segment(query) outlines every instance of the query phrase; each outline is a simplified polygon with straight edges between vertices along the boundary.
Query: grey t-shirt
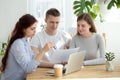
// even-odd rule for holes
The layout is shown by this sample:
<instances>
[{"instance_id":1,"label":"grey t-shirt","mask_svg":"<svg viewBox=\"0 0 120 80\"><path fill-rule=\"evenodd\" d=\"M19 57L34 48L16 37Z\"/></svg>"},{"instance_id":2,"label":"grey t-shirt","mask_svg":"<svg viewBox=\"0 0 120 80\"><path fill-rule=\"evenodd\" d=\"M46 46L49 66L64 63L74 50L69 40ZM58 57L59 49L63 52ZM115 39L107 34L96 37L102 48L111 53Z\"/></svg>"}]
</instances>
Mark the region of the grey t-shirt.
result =
<instances>
[{"instance_id":1,"label":"grey t-shirt","mask_svg":"<svg viewBox=\"0 0 120 80\"><path fill-rule=\"evenodd\" d=\"M91 65L100 64L104 64L105 62L105 46L103 37L101 35L94 33L93 34L93 35L87 38L84 37L79 35L75 35L72 39L72 41L70 43L70 48L73 48L80 47L80 50L86 50L86 54L85 58L84 65Z\"/></svg>"}]
</instances>

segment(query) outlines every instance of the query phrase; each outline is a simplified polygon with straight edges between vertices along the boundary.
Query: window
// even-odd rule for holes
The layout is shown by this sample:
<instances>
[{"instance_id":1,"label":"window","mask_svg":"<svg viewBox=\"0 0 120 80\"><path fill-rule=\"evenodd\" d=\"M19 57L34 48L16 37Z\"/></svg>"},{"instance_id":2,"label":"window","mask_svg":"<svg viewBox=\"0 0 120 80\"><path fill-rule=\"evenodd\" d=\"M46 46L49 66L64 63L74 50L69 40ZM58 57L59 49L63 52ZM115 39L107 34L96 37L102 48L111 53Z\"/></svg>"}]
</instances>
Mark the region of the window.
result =
<instances>
[{"instance_id":1,"label":"window","mask_svg":"<svg viewBox=\"0 0 120 80\"><path fill-rule=\"evenodd\" d=\"M55 8L59 10L61 14L61 18L59 26L61 27L58 27L62 30L64 30L64 22L65 24L64 20L65 22L64 17L64 7L63 9L64 5L64 0L30 0L28 3L28 9L29 13L33 14L38 20L39 22L37 29L37 32L42 30L43 26L44 28L45 26L46 25L44 21L45 17L45 14L47 10L51 8Z\"/></svg>"}]
</instances>

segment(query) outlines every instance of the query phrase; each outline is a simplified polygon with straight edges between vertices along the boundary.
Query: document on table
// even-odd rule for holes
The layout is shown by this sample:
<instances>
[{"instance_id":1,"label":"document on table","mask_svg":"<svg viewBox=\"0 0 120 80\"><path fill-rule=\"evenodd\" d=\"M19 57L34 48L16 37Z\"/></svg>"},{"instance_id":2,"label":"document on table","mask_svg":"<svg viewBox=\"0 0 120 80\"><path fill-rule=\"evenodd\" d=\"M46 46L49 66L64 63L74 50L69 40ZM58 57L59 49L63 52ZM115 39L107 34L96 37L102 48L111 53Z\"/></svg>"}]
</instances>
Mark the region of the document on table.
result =
<instances>
[{"instance_id":1,"label":"document on table","mask_svg":"<svg viewBox=\"0 0 120 80\"><path fill-rule=\"evenodd\" d=\"M52 63L56 63L67 62L69 58L70 54L74 53L79 51L79 46L78 48L68 49L55 50L53 54L51 56L50 62Z\"/></svg>"}]
</instances>

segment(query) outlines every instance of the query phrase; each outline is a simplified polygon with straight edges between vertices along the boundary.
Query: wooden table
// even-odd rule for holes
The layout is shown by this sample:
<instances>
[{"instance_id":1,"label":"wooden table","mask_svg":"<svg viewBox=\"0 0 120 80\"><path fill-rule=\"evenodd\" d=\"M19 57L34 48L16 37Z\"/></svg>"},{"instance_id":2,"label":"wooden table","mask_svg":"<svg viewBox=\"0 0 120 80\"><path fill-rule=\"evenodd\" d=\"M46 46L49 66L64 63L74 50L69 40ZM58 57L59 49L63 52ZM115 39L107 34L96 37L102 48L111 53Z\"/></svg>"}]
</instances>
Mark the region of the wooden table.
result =
<instances>
[{"instance_id":1,"label":"wooden table","mask_svg":"<svg viewBox=\"0 0 120 80\"><path fill-rule=\"evenodd\" d=\"M90 66L86 66L82 69L79 71L66 75L62 76L63 77L58 78L54 76L48 75L46 72L50 70L52 69L46 68L36 68L38 69L34 72L27 75L27 80L41 80L45 79L48 80L46 79L50 80L51 78L51 80L58 79L74 79L78 78L76 79L81 78L79 79L84 78L120 78L120 63L119 65L115 65L115 70L112 72L110 72L106 71L105 66L106 65L102 65Z\"/></svg>"}]
</instances>

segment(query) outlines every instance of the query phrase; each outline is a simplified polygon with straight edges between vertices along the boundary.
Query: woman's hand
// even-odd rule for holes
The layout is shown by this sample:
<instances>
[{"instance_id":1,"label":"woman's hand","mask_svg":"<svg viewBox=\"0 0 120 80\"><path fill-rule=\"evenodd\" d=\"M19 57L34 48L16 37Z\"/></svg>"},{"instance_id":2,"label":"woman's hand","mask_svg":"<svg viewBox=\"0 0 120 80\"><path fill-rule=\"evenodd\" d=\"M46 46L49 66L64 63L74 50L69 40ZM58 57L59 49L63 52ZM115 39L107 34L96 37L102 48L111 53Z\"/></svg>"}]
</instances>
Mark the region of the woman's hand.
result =
<instances>
[{"instance_id":1,"label":"woman's hand","mask_svg":"<svg viewBox=\"0 0 120 80\"><path fill-rule=\"evenodd\" d=\"M58 64L62 64L64 66L69 62L62 62L60 63L56 63Z\"/></svg>"},{"instance_id":2,"label":"woman's hand","mask_svg":"<svg viewBox=\"0 0 120 80\"><path fill-rule=\"evenodd\" d=\"M49 43L45 43L47 44L40 50L38 55L37 55L35 59L37 59L35 60L39 62L42 58L45 53L46 52L52 49L53 48L53 44L51 42L47 42Z\"/></svg>"},{"instance_id":3,"label":"woman's hand","mask_svg":"<svg viewBox=\"0 0 120 80\"><path fill-rule=\"evenodd\" d=\"M69 63L67 62L62 62L62 65L64 66Z\"/></svg>"},{"instance_id":4,"label":"woman's hand","mask_svg":"<svg viewBox=\"0 0 120 80\"><path fill-rule=\"evenodd\" d=\"M69 49L69 46L65 45L67 46L64 46L64 49Z\"/></svg>"},{"instance_id":5,"label":"woman's hand","mask_svg":"<svg viewBox=\"0 0 120 80\"><path fill-rule=\"evenodd\" d=\"M51 42L50 42L46 43L46 44L43 48L42 50L45 52L46 52L52 49L53 47L53 43Z\"/></svg>"}]
</instances>

